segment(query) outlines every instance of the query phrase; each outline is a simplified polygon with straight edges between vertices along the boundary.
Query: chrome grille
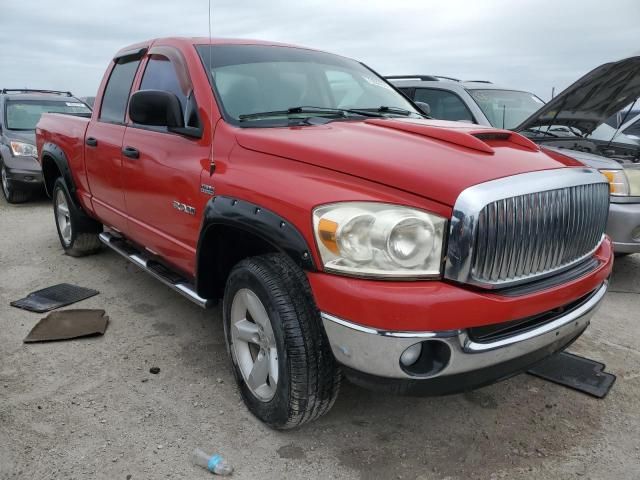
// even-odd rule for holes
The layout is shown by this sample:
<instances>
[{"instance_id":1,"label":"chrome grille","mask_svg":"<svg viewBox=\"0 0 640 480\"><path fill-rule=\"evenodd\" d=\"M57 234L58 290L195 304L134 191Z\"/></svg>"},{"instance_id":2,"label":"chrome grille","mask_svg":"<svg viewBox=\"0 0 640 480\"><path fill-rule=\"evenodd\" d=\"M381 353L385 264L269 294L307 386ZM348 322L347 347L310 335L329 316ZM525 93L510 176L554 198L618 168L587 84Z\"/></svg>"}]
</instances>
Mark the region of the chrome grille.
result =
<instances>
[{"instance_id":1,"label":"chrome grille","mask_svg":"<svg viewBox=\"0 0 640 480\"><path fill-rule=\"evenodd\" d=\"M607 222L609 203L609 186L605 179L597 170L588 168L560 168L511 176L472 186L462 192L455 203L451 220L445 267L445 277L458 282L473 284L485 288L501 288L524 283L565 270L589 256L601 243Z\"/></svg>"},{"instance_id":2,"label":"chrome grille","mask_svg":"<svg viewBox=\"0 0 640 480\"><path fill-rule=\"evenodd\" d=\"M602 183L577 186L517 196L492 202L479 213L476 241L476 254L473 262L472 277L481 282L494 283L518 279L557 270L574 263L588 255L599 245L606 226L609 204L609 186Z\"/></svg>"}]
</instances>

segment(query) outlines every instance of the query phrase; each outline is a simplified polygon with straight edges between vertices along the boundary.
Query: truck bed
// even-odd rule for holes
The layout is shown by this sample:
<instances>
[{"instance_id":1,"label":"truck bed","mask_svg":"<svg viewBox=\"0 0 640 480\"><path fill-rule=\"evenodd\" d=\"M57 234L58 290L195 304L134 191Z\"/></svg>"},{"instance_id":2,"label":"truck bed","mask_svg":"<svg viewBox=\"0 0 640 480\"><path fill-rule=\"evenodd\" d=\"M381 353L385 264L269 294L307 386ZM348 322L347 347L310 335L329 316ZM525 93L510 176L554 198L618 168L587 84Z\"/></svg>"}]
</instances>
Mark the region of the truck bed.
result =
<instances>
[{"instance_id":1,"label":"truck bed","mask_svg":"<svg viewBox=\"0 0 640 480\"><path fill-rule=\"evenodd\" d=\"M64 153L75 185L81 194L77 196L83 205L87 208L83 199L88 193L88 186L85 168L85 135L91 118L83 116L54 113L44 113L36 127L36 143L39 154L37 159L42 165L43 159L43 146L48 143L54 144Z\"/></svg>"}]
</instances>

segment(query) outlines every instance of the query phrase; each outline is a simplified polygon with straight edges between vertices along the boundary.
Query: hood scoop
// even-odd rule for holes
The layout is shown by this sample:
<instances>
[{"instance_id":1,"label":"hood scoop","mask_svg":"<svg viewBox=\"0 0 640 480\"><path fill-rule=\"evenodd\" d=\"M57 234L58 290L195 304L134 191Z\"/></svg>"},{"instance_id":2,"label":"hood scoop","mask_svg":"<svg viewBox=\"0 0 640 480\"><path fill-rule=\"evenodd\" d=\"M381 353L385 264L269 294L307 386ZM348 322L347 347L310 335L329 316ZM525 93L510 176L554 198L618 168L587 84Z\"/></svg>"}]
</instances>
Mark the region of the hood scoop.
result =
<instances>
[{"instance_id":1,"label":"hood scoop","mask_svg":"<svg viewBox=\"0 0 640 480\"><path fill-rule=\"evenodd\" d=\"M492 155L496 152L493 147L502 145L506 142L517 145L531 151L539 151L538 146L528 139L516 133L506 130L478 128L477 126L462 124L457 125L452 122L447 122L447 127L434 126L429 124L402 120L378 119L372 119L365 122L369 124L402 131L419 135Z\"/></svg>"}]
</instances>

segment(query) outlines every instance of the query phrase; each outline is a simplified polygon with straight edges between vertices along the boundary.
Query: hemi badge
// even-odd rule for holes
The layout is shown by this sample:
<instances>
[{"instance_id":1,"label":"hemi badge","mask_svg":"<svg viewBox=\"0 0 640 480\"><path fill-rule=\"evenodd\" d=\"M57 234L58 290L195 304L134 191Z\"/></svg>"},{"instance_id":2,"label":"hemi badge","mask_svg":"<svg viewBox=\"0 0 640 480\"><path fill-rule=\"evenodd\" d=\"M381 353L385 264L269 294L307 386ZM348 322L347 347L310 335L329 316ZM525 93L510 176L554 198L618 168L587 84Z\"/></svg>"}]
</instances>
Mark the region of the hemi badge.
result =
<instances>
[{"instance_id":1,"label":"hemi badge","mask_svg":"<svg viewBox=\"0 0 640 480\"><path fill-rule=\"evenodd\" d=\"M213 196L215 191L213 185L201 184L200 191L205 194Z\"/></svg>"}]
</instances>

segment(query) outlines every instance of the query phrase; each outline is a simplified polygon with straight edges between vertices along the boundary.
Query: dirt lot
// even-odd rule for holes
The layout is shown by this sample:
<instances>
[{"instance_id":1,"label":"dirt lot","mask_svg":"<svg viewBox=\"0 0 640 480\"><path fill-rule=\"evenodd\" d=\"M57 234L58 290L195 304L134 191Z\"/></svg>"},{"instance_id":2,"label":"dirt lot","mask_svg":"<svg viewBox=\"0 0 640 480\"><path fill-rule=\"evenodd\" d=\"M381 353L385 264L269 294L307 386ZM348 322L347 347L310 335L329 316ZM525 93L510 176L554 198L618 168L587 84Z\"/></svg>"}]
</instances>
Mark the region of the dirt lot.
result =
<instances>
[{"instance_id":1,"label":"dirt lot","mask_svg":"<svg viewBox=\"0 0 640 480\"><path fill-rule=\"evenodd\" d=\"M111 252L79 260L63 255L55 233L50 206L45 199L19 207L9 206L1 199L0 204L0 479L104 479L211 478L209 474L190 464L193 447L222 453L236 468L235 478L326 478L513 479L640 479L640 255L617 260L611 291L586 334L571 349L604 362L619 378L608 398L600 401L526 375L468 394L428 399L375 395L346 383L334 408L326 417L297 431L283 433L270 430L251 416L242 404L227 363L219 310L204 312ZM42 316L9 307L9 302L33 290L62 282L68 282L99 289L101 294L75 306L106 309L112 321L104 337L57 343L24 345L21 340ZM161 367L158 376L148 373L152 366Z\"/></svg>"}]
</instances>

